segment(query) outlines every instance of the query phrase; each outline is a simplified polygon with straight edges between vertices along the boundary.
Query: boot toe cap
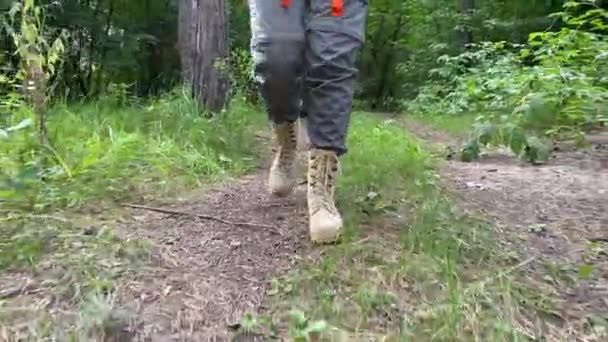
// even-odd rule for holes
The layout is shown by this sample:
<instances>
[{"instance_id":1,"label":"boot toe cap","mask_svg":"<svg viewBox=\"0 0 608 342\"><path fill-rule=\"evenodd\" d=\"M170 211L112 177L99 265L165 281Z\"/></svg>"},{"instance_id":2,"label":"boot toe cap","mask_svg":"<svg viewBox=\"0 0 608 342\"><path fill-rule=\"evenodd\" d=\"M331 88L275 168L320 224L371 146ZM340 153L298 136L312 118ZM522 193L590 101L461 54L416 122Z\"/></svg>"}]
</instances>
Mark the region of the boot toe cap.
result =
<instances>
[{"instance_id":1,"label":"boot toe cap","mask_svg":"<svg viewBox=\"0 0 608 342\"><path fill-rule=\"evenodd\" d=\"M270 177L268 182L270 190L273 195L280 196L285 196L289 195L292 191L295 185L295 180L291 177L284 176L279 174L275 174L271 173Z\"/></svg>"},{"instance_id":2,"label":"boot toe cap","mask_svg":"<svg viewBox=\"0 0 608 342\"><path fill-rule=\"evenodd\" d=\"M319 213L310 217L310 237L313 242L322 243L330 243L336 241L343 224L341 217L338 215L334 215L327 213Z\"/></svg>"}]
</instances>

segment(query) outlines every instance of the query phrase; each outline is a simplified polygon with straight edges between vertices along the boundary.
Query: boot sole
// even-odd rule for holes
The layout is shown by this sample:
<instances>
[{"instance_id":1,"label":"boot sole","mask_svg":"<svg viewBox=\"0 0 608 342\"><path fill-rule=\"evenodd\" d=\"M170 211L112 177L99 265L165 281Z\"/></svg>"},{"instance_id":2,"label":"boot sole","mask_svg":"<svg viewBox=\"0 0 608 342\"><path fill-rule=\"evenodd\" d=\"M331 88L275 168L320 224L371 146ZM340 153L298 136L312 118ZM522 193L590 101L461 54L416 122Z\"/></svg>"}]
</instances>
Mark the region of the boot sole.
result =
<instances>
[{"instance_id":1,"label":"boot sole","mask_svg":"<svg viewBox=\"0 0 608 342\"><path fill-rule=\"evenodd\" d=\"M324 231L310 232L310 237L312 242L318 244L330 244L335 243L339 240L340 231L330 230L326 230Z\"/></svg>"},{"instance_id":2,"label":"boot sole","mask_svg":"<svg viewBox=\"0 0 608 342\"><path fill-rule=\"evenodd\" d=\"M293 188L285 191L280 191L272 190L270 191L273 196L282 198L284 197L288 197L293 192Z\"/></svg>"},{"instance_id":3,"label":"boot sole","mask_svg":"<svg viewBox=\"0 0 608 342\"><path fill-rule=\"evenodd\" d=\"M272 186L270 179L267 180L268 188L271 194L277 197L286 197L290 195L294 190L294 189L296 185L295 177L294 179L288 182L283 182L282 186L276 186L276 182L274 187L273 184Z\"/></svg>"},{"instance_id":4,"label":"boot sole","mask_svg":"<svg viewBox=\"0 0 608 342\"><path fill-rule=\"evenodd\" d=\"M296 184L295 180L294 182L286 186L280 187L274 187L269 185L268 187L270 192L273 196L280 197L286 197L293 193Z\"/></svg>"}]
</instances>

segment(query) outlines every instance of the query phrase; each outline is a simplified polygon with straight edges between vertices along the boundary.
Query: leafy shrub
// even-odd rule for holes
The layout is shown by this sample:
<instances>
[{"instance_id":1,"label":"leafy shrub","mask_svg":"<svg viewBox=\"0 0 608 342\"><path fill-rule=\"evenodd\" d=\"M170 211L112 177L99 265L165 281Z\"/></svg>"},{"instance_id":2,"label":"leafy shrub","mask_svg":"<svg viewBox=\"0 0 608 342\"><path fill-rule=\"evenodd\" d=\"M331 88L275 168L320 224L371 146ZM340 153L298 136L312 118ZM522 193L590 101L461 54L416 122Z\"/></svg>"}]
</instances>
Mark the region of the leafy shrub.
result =
<instances>
[{"instance_id":1,"label":"leafy shrub","mask_svg":"<svg viewBox=\"0 0 608 342\"><path fill-rule=\"evenodd\" d=\"M258 94L257 89L253 80L253 76L252 72L253 68L253 60L250 54L249 50L236 48L231 51L230 61L230 68L231 88L233 95L241 96L251 103L256 103Z\"/></svg>"},{"instance_id":2,"label":"leafy shrub","mask_svg":"<svg viewBox=\"0 0 608 342\"><path fill-rule=\"evenodd\" d=\"M462 160L471 160L477 158L481 146L494 145L509 146L514 153L532 162L541 162L549 157L547 140L569 138L580 139L585 130L605 124L608 118L608 43L602 34L607 28L608 11L600 8L593 8L577 15L572 13L581 6L581 2L566 2L564 12L553 13L551 17L560 18L565 25L556 31L531 33L525 45L509 44L505 42L486 42L475 45L471 50L457 56L442 56L439 60L443 65L430 73L436 79L424 87L416 99L405 104L410 112L421 112L430 115L460 115L466 113L475 113L479 115L470 140L461 150Z\"/></svg>"}]
</instances>

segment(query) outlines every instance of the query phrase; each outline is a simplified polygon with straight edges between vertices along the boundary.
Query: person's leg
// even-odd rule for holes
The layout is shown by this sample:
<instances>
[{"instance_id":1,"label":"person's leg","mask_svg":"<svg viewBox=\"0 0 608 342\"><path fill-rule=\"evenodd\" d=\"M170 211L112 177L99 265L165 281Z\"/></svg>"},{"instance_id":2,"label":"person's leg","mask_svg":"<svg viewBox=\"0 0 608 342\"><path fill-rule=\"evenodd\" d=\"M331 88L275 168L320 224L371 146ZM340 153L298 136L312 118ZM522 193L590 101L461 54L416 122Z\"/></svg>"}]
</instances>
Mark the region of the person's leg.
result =
<instances>
[{"instance_id":1,"label":"person's leg","mask_svg":"<svg viewBox=\"0 0 608 342\"><path fill-rule=\"evenodd\" d=\"M269 118L272 123L273 137L276 149L275 155L269 176L269 186L272 193L276 195L284 196L290 193L295 184L295 166L297 143L297 130L295 122L298 118L301 108L301 82L304 65L304 57L305 40L304 23L305 5L304 1L260 0L249 0L251 32L252 30L251 48L254 64L254 78L262 98Z\"/></svg>"},{"instance_id":2,"label":"person's leg","mask_svg":"<svg viewBox=\"0 0 608 342\"><path fill-rule=\"evenodd\" d=\"M318 242L334 242L342 225L342 219L334 204L334 184L339 165L338 157L346 152L345 141L352 103L354 83L357 71L355 67L356 58L363 41L367 4L367 0L311 0L307 20L307 38L305 87L303 108L306 114L311 149L309 159L308 186L308 199L311 240Z\"/></svg>"}]
</instances>

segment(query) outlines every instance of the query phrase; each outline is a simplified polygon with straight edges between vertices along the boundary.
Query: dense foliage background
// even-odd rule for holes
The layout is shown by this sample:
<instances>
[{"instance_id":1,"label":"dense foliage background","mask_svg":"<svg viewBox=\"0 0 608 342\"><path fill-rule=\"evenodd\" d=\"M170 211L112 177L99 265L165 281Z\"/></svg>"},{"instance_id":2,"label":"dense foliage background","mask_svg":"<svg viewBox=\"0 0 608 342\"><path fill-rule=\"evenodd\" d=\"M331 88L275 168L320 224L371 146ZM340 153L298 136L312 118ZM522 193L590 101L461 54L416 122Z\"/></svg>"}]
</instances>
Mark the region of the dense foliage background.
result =
<instances>
[{"instance_id":1,"label":"dense foliage background","mask_svg":"<svg viewBox=\"0 0 608 342\"><path fill-rule=\"evenodd\" d=\"M461 159L466 160L477 158L481 147L491 144L508 146L531 162L543 162L550 152L550 141L557 138L580 139L582 132L603 125L606 120L608 57L606 1L515 0L410 0L406 1L370 0L365 44L359 59L360 72L356 92L356 106L381 111L399 111L412 115L478 115L470 142L461 149ZM189 100L189 92L178 90L183 78L178 47L180 2L173 0L124 0L4 1L0 2L2 16L0 62L0 133L4 140L1 149L2 173L8 183L34 164L48 171L49 164L64 177L73 174L69 160L75 153L55 140L66 139L69 116L61 109L74 103L94 104L96 100L114 106L139 104L145 116L134 120L127 132L140 131L134 123L151 119L146 101L184 104L175 98L188 100L190 120L199 120L201 105ZM227 7L229 22L227 34L218 34L218 40L228 36L229 53L215 65L229 84L227 98L257 105L258 99L250 78L251 68L249 53L249 16L245 0L230 0ZM11 132L23 130L37 125L37 137L20 137ZM78 120L89 123L100 111L77 112ZM111 113L106 119L126 120ZM47 151L41 155L35 141ZM47 120L53 128L47 133ZM202 6L204 1L191 0Z\"/></svg>"},{"instance_id":2,"label":"dense foliage background","mask_svg":"<svg viewBox=\"0 0 608 342\"><path fill-rule=\"evenodd\" d=\"M429 79L429 71L439 66L438 56L447 55L453 56L467 50L467 44L489 41L503 41L512 44L527 43L529 33L548 30L557 31L566 24L558 17L547 16L561 9L565 1L557 0L504 1L488 0L422 0L400 1L378 0L370 1L366 43L359 62L361 73L357 98L376 107L394 106L399 100L414 98ZM46 41L53 41L63 32L67 33L61 65L53 81L53 91L56 96L74 98L91 97L108 90L110 84L125 85L133 95L144 96L169 90L179 82L179 57L176 49L178 11L177 0L79 0L55 1L36 1L42 10L43 24L41 33ZM245 0L231 0L229 8L230 16L230 43L234 64L244 64L243 57L248 50L249 39L248 14ZM4 29L1 38L5 60L4 67L13 72L18 68L16 57L9 52L17 49ZM3 0L0 6L5 19L11 6L11 1ZM576 10L580 12L594 6L588 5ZM241 73L236 74L240 77L246 77Z\"/></svg>"}]
</instances>

